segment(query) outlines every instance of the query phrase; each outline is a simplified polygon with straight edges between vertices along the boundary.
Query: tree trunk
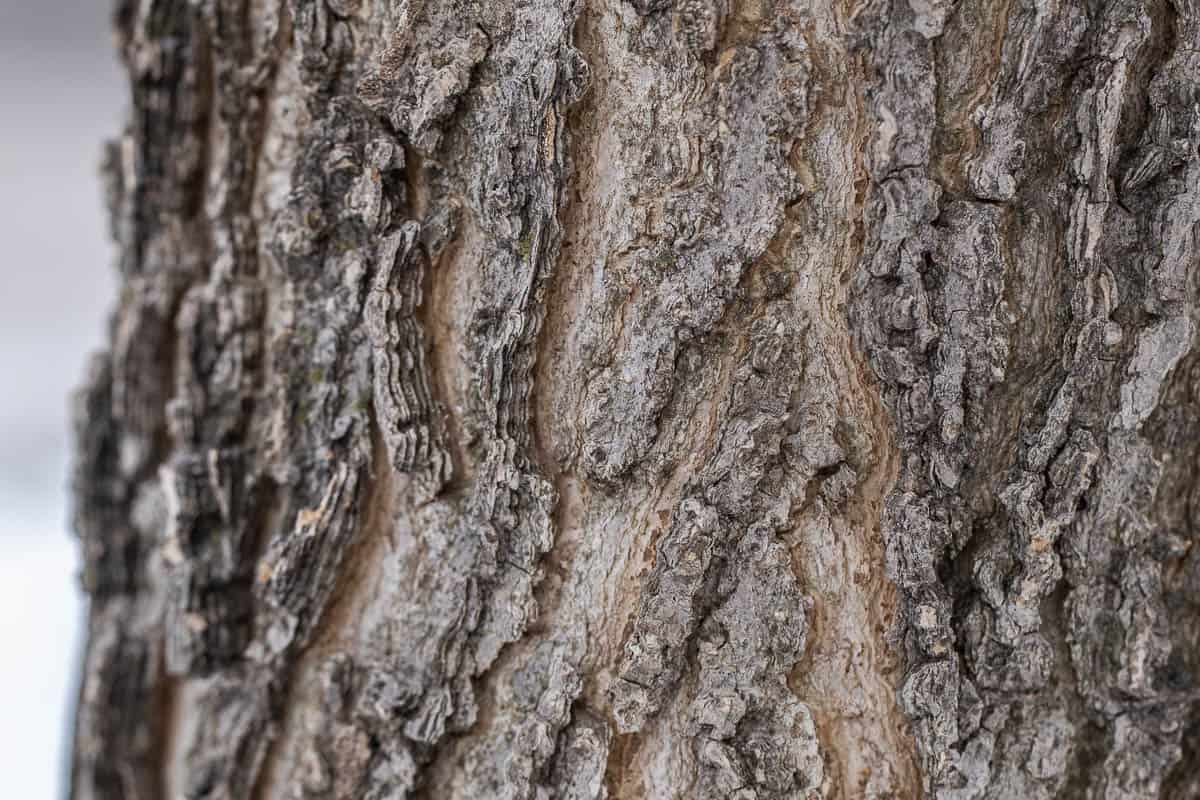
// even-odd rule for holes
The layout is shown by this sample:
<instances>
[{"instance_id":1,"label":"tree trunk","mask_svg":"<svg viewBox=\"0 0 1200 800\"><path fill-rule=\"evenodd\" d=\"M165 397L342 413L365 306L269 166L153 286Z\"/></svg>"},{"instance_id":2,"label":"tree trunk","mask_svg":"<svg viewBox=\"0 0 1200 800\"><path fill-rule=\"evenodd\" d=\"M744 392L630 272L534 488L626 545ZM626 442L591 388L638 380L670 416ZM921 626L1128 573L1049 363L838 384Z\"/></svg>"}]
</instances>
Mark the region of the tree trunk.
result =
<instances>
[{"instance_id":1,"label":"tree trunk","mask_svg":"<svg viewBox=\"0 0 1200 800\"><path fill-rule=\"evenodd\" d=\"M106 173L123 285L108 343L80 397L76 498L91 616L70 773L72 798L251 800L427 798L1200 798L1200 476L1197 220L1200 215L1200 5L1196 0L889 0L121 0L115 23L133 94L128 128L108 149Z\"/></svg>"}]
</instances>

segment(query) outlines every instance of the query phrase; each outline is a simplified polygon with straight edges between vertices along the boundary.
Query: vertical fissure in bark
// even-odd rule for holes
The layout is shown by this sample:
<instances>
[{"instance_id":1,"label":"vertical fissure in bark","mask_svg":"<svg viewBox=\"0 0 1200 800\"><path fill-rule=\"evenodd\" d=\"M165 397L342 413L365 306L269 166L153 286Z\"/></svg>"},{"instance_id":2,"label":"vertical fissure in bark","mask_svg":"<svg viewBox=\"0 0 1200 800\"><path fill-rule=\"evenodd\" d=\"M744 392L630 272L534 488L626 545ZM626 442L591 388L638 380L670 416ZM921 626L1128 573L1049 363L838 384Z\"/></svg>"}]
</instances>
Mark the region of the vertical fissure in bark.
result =
<instances>
[{"instance_id":1,"label":"vertical fissure in bark","mask_svg":"<svg viewBox=\"0 0 1200 800\"><path fill-rule=\"evenodd\" d=\"M891 433L892 418L880 402L878 386L846 324L854 268L863 252L866 172L863 153L868 133L862 90L865 70L861 58L834 45L844 33L851 10L831 3L817 27L806 32L824 86L793 158L810 194L815 193L825 202L817 214L800 205L806 230L820 231L815 241L801 242L798 254L810 264L824 252L837 253L827 269L813 272L813 336L828 355L828 378L836 382L834 443L845 454L844 463L832 463L816 471L790 535L797 573L813 599L812 627L803 660L794 666L788 678L794 692L812 706L827 770L822 790L829 797L907 796L918 791L919 780L907 725L893 697L901 660L891 639L897 625L895 589L886 573L880 521L885 496L893 490L899 472L899 455ZM827 141L835 131L840 150L822 153L813 149L812 141Z\"/></svg>"}]
</instances>

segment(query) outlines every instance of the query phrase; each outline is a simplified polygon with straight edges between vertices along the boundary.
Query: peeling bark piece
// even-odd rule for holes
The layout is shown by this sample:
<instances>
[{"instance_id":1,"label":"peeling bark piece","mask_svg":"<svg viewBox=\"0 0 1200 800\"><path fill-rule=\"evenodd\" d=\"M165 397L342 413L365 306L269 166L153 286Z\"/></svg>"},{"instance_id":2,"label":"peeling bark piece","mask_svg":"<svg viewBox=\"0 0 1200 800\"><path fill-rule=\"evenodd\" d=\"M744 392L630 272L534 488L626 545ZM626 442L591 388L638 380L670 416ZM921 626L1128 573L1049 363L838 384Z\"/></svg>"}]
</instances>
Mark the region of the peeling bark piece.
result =
<instances>
[{"instance_id":1,"label":"peeling bark piece","mask_svg":"<svg viewBox=\"0 0 1200 800\"><path fill-rule=\"evenodd\" d=\"M425 343L414 313L421 302L422 278L421 257L416 251L419 225L410 223L386 238L380 247L379 268L364 309L364 318L372 343L372 361L376 423L380 428L393 467L400 472L423 472L424 496L433 495L450 477L451 464L442 444L438 426L441 415L431 395L425 362Z\"/></svg>"}]
</instances>

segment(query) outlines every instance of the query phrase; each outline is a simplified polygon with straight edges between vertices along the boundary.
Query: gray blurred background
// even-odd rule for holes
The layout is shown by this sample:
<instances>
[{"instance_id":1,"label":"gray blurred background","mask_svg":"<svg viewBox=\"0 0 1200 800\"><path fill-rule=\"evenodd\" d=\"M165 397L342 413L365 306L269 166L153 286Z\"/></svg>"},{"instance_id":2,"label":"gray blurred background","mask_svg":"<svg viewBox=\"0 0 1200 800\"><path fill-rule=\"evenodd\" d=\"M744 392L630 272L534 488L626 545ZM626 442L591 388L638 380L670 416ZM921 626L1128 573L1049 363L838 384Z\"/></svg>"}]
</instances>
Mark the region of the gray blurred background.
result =
<instances>
[{"instance_id":1,"label":"gray blurred background","mask_svg":"<svg viewBox=\"0 0 1200 800\"><path fill-rule=\"evenodd\" d=\"M108 239L98 174L101 141L117 133L127 97L108 26L108 0L0 0L0 365L0 632L0 772L4 797L34 800L61 796L64 789L68 719L75 687L83 607L76 579L77 557L69 527L68 476L70 449L67 397L82 378L85 355L102 345L105 316L115 296L112 247Z\"/></svg>"}]
</instances>

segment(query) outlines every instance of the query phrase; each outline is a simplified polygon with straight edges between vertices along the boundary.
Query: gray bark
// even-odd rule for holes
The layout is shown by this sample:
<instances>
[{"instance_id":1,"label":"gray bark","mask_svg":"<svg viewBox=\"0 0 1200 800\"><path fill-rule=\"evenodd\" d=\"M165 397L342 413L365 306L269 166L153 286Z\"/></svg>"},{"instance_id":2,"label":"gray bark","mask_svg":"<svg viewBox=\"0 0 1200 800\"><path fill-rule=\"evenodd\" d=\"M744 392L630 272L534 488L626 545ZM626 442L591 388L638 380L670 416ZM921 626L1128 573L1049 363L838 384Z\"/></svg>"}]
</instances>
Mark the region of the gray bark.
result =
<instances>
[{"instance_id":1,"label":"gray bark","mask_svg":"<svg viewBox=\"0 0 1200 800\"><path fill-rule=\"evenodd\" d=\"M375 798L1131 798L1200 798L1200 510L1200 368L1197 239L1200 199L1200 7L1195 0L864 0L121 0L115 23L133 94L127 129L107 150L106 171L123 291L80 400L76 502L90 612L71 773L72 798L264 800Z\"/></svg>"}]
</instances>

